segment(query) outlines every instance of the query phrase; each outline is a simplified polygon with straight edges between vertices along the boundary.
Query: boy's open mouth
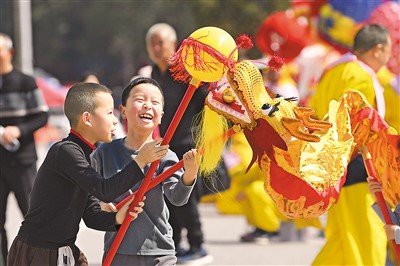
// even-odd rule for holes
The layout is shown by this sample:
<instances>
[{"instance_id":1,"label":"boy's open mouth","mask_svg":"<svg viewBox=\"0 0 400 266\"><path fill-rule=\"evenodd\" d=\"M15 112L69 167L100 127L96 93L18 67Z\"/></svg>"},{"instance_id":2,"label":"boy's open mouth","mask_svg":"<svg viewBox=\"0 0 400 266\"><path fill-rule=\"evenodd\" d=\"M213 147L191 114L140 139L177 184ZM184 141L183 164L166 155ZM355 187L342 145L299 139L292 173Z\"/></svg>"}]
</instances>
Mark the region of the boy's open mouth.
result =
<instances>
[{"instance_id":1,"label":"boy's open mouth","mask_svg":"<svg viewBox=\"0 0 400 266\"><path fill-rule=\"evenodd\" d=\"M149 114L142 114L138 116L142 119L152 120L153 118L153 116Z\"/></svg>"}]
</instances>

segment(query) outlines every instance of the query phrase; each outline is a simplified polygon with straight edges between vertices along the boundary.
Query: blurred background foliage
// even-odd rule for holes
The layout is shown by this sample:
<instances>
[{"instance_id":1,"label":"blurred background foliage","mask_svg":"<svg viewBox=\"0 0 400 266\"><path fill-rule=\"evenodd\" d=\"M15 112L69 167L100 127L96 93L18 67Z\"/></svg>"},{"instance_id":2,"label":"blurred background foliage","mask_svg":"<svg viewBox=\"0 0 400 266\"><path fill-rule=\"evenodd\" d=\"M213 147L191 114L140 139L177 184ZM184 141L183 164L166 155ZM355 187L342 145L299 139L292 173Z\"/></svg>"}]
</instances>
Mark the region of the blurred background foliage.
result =
<instances>
[{"instance_id":1,"label":"blurred background foliage","mask_svg":"<svg viewBox=\"0 0 400 266\"><path fill-rule=\"evenodd\" d=\"M170 0L116 1L89 1L77 0L71 1L49 0L41 0L31 2L33 41L34 67L43 69L64 82L72 82L80 79L81 75L88 70L95 71L100 74L103 83L111 87L116 86L124 86L140 67L149 63L145 45L145 35L148 28L155 23L166 22L172 25L177 30L179 43L197 29L206 26L214 26L224 29L235 38L240 34L245 33L254 37L263 20L272 12L286 10L290 4L289 0L191 0L174 1ZM14 34L13 11L14 13L13 1L1 0L0 15L0 31L9 34L12 38ZM261 53L254 48L249 50L247 56L253 59L260 57Z\"/></svg>"}]
</instances>

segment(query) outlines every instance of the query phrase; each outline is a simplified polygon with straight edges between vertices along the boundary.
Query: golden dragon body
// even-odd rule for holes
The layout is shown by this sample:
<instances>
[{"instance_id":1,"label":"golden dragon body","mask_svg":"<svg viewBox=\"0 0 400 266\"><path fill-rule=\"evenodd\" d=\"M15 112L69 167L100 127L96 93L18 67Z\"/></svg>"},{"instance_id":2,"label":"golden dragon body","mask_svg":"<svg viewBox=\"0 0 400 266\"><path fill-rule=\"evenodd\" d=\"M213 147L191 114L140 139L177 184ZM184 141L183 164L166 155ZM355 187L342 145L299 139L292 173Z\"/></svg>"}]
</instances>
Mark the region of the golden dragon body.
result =
<instances>
[{"instance_id":1,"label":"golden dragon body","mask_svg":"<svg viewBox=\"0 0 400 266\"><path fill-rule=\"evenodd\" d=\"M253 151L253 157L249 165L249 169L253 163L257 162L265 176L264 186L266 191L275 202L280 212L290 218L312 218L317 217L328 210L330 206L336 202L345 179L347 166L356 145L355 140L360 140L360 134L355 134L355 127L360 129L352 119L363 105L354 103L355 96L351 93L346 95L339 101L331 102L327 121L316 120L312 118L313 110L309 108L299 107L294 103L292 98L271 97L265 87L260 72L251 61L246 60L236 63L227 73L227 83L211 91L206 100L206 105L212 110L232 123L241 127ZM394 173L399 173L399 162L395 163L399 158L398 151L391 149L393 158L390 164L395 164ZM395 193L391 193L393 198L398 200L399 190L397 186ZM365 140L372 138L364 136L372 133L362 130ZM205 125L206 130L216 125ZM203 156L211 155L206 151Z\"/></svg>"}]
</instances>

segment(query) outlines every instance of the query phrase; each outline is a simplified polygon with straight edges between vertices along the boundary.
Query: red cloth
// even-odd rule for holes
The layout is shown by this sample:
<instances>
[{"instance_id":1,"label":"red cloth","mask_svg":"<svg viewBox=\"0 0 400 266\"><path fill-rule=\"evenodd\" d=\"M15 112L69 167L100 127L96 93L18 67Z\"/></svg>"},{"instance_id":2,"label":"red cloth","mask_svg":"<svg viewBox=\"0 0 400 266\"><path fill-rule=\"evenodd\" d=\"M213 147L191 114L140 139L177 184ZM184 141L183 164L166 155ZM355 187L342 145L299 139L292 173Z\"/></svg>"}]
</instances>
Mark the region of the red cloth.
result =
<instances>
[{"instance_id":1,"label":"red cloth","mask_svg":"<svg viewBox=\"0 0 400 266\"><path fill-rule=\"evenodd\" d=\"M256 44L260 51L269 55L277 55L285 59L285 62L289 62L298 56L303 48L312 43L311 35L308 26L300 23L298 19L286 12L276 12L265 19L258 30L256 37Z\"/></svg>"}]
</instances>

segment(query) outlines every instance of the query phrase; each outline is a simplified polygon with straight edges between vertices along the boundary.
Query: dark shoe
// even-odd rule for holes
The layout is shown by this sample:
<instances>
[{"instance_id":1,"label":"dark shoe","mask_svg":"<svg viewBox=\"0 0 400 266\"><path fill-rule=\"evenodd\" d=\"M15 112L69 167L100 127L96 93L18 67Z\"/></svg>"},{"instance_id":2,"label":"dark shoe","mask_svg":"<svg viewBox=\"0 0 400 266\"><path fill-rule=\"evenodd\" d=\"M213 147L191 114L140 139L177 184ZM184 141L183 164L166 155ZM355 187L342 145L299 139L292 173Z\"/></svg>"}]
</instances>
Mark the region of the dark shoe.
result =
<instances>
[{"instance_id":1,"label":"dark shoe","mask_svg":"<svg viewBox=\"0 0 400 266\"><path fill-rule=\"evenodd\" d=\"M208 254L206 250L202 248L198 248L194 249L192 248L188 251L187 251L185 255L181 256L177 256L177 264L184 265L203 265L208 264L212 262L213 258L212 256Z\"/></svg>"},{"instance_id":2,"label":"dark shoe","mask_svg":"<svg viewBox=\"0 0 400 266\"><path fill-rule=\"evenodd\" d=\"M270 236L274 236L277 233L273 232L268 232L258 228L253 231L253 232L245 234L246 235L241 236L241 242L251 243L255 243L259 244L264 245L269 243L269 238Z\"/></svg>"},{"instance_id":3,"label":"dark shoe","mask_svg":"<svg viewBox=\"0 0 400 266\"><path fill-rule=\"evenodd\" d=\"M177 245L175 251L176 249L176 255L177 257L181 257L185 255L188 251L189 250L187 250L180 245Z\"/></svg>"}]
</instances>

